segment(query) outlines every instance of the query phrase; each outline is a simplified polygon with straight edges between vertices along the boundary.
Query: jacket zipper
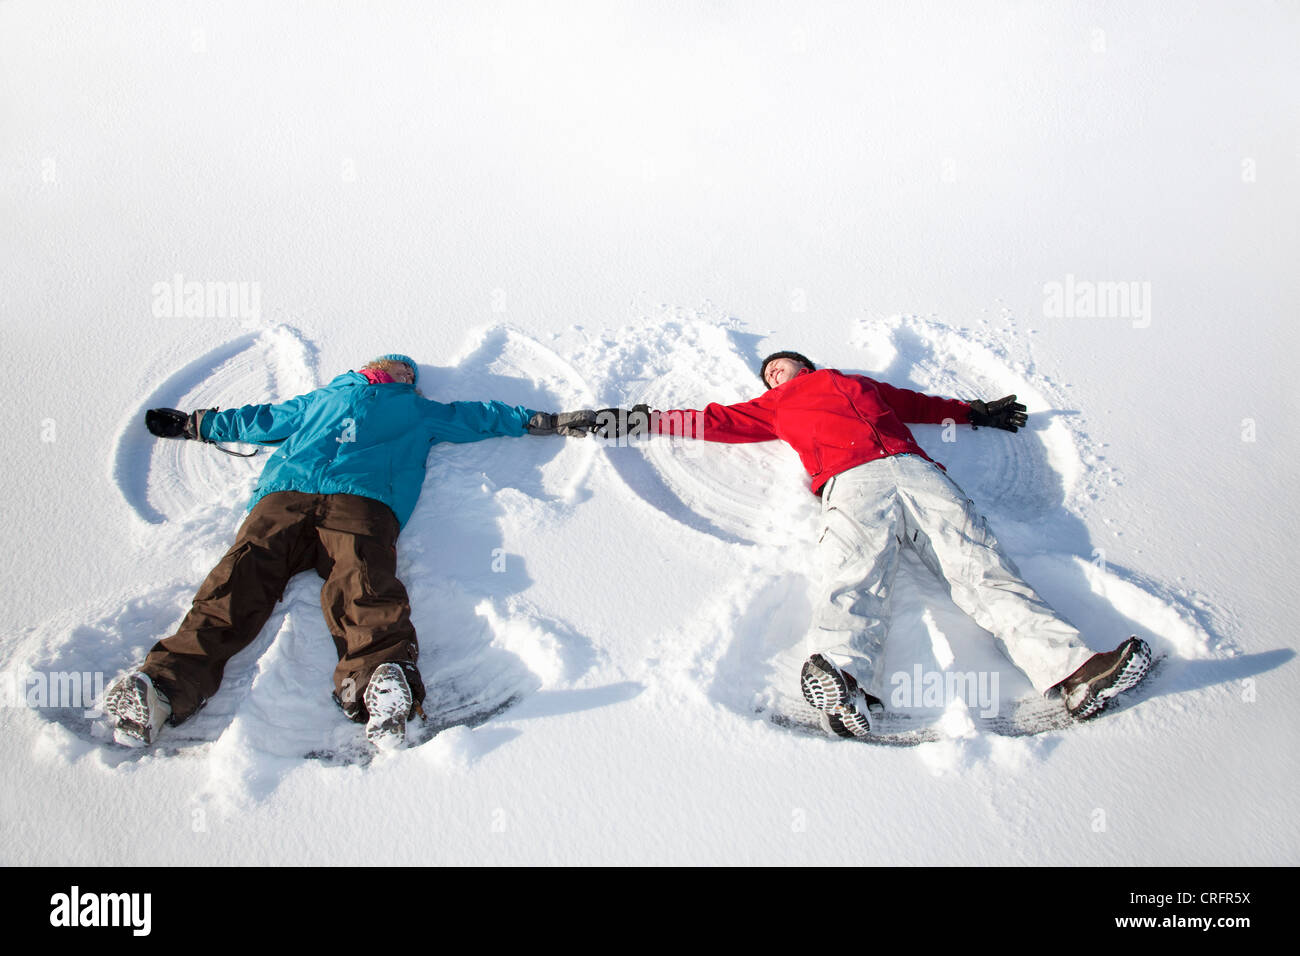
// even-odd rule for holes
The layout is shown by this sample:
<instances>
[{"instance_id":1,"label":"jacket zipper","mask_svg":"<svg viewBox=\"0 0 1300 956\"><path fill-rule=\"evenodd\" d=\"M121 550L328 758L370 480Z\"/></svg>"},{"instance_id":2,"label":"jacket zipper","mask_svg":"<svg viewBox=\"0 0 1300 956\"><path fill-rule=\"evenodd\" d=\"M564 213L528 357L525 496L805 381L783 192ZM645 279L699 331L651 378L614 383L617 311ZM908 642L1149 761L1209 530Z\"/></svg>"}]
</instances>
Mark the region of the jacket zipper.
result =
<instances>
[{"instance_id":1,"label":"jacket zipper","mask_svg":"<svg viewBox=\"0 0 1300 956\"><path fill-rule=\"evenodd\" d=\"M876 444L882 451L887 458L890 454L873 422L868 420L839 385L838 380L834 380L836 388L846 400L861 422L868 425L873 434Z\"/></svg>"}]
</instances>

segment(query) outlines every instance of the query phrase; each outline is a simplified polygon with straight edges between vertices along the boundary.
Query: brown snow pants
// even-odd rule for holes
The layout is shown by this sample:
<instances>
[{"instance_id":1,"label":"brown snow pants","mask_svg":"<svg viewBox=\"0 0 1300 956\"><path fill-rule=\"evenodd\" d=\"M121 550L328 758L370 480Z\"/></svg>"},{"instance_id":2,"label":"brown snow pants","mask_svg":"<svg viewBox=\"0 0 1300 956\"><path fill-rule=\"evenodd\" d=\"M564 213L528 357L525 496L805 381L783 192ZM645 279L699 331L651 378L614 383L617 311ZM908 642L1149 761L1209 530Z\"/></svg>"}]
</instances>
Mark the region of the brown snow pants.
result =
<instances>
[{"instance_id":1,"label":"brown snow pants","mask_svg":"<svg viewBox=\"0 0 1300 956\"><path fill-rule=\"evenodd\" d=\"M257 501L240 528L235 543L204 581L177 633L155 644L142 668L170 699L173 724L185 720L218 690L228 660L255 640L294 575L313 568L324 581L320 602L340 660L334 673L335 697L351 719L365 720L362 695L372 672L380 663L395 662L403 667L417 705L425 692L417 667L418 647L406 590L396 574L396 540L401 528L392 510L379 501L347 494L320 495L288 491L269 494Z\"/></svg>"}]
</instances>

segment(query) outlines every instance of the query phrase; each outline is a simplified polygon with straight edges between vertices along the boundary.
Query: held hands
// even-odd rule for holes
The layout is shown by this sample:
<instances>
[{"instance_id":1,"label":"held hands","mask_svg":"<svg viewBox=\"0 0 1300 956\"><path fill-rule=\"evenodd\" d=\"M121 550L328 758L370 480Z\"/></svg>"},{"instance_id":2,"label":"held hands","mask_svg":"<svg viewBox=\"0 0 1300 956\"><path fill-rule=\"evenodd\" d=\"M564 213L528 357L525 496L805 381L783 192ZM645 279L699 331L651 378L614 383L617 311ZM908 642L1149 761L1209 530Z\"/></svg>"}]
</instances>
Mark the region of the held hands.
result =
<instances>
[{"instance_id":1,"label":"held hands","mask_svg":"<svg viewBox=\"0 0 1300 956\"><path fill-rule=\"evenodd\" d=\"M187 413L175 409L161 408L147 410L145 422L147 428L153 435L163 438L176 438L209 442L201 436L200 427L203 416L216 409L205 409Z\"/></svg>"},{"instance_id":2,"label":"held hands","mask_svg":"<svg viewBox=\"0 0 1300 956\"><path fill-rule=\"evenodd\" d=\"M657 412L651 410L647 404L637 404L630 409L612 408L601 409L596 414L596 425L593 430L594 434L603 439L621 438L637 438L649 435Z\"/></svg>"},{"instance_id":3,"label":"held hands","mask_svg":"<svg viewBox=\"0 0 1300 956\"><path fill-rule=\"evenodd\" d=\"M529 420L526 427L530 435L560 435L572 437L583 437L590 434L596 423L596 413L591 410L580 410L575 412L546 413L540 412L533 415Z\"/></svg>"},{"instance_id":4,"label":"held hands","mask_svg":"<svg viewBox=\"0 0 1300 956\"><path fill-rule=\"evenodd\" d=\"M982 426L999 428L1014 432L1027 424L1026 406L1016 401L1016 395L1013 394L989 403L979 400L973 400L968 403L970 407L969 422L973 429Z\"/></svg>"},{"instance_id":5,"label":"held hands","mask_svg":"<svg viewBox=\"0 0 1300 956\"><path fill-rule=\"evenodd\" d=\"M537 413L529 420L527 428L530 435L564 435L574 437L592 435L604 439L644 436L650 434L654 412L645 404L639 404L630 409L612 408L557 413Z\"/></svg>"}]
</instances>

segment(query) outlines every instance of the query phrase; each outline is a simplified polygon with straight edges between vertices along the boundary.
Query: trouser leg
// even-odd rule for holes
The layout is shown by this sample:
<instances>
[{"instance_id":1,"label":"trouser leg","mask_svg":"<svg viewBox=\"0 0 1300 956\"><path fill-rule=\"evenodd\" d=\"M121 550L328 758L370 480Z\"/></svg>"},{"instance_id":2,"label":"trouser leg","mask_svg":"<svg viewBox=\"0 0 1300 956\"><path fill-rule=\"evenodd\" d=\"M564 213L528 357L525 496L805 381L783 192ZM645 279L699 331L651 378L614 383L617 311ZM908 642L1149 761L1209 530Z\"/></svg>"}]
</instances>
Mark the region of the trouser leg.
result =
<instances>
[{"instance_id":1,"label":"trouser leg","mask_svg":"<svg viewBox=\"0 0 1300 956\"><path fill-rule=\"evenodd\" d=\"M893 460L898 473L905 543L914 548L927 566L948 585L953 602L983 628L992 633L1006 656L1027 675L1037 690L1044 692L1078 668L1091 654L1077 630L1046 603L1022 577L1013 561L1004 553L983 516L952 479L932 463L914 456L901 456Z\"/></svg>"},{"instance_id":2,"label":"trouser leg","mask_svg":"<svg viewBox=\"0 0 1300 956\"><path fill-rule=\"evenodd\" d=\"M396 540L401 528L389 507L370 499L348 495L330 495L328 508L318 530L321 558L316 569L325 580L321 590L321 604L339 659L334 674L335 695L348 717L365 720L362 696L374 668L391 661L402 667L416 703L423 701L425 691L417 665L418 641L411 621L408 593L396 573Z\"/></svg>"},{"instance_id":3,"label":"trouser leg","mask_svg":"<svg viewBox=\"0 0 1300 956\"><path fill-rule=\"evenodd\" d=\"M257 637L293 575L314 565L316 542L311 516L313 496L284 491L260 498L241 526L234 544L204 581L177 633L156 643L141 669L170 697L173 724L184 721L218 690L227 661Z\"/></svg>"},{"instance_id":4,"label":"trouser leg","mask_svg":"<svg viewBox=\"0 0 1300 956\"><path fill-rule=\"evenodd\" d=\"M835 477L824 492L820 539L817 548L820 577L812 624L806 642L809 653L821 653L838 666L849 671L870 695L882 697L883 658L890 621L890 600L899 559L901 516L896 490L886 468L873 468L871 463Z\"/></svg>"}]
</instances>

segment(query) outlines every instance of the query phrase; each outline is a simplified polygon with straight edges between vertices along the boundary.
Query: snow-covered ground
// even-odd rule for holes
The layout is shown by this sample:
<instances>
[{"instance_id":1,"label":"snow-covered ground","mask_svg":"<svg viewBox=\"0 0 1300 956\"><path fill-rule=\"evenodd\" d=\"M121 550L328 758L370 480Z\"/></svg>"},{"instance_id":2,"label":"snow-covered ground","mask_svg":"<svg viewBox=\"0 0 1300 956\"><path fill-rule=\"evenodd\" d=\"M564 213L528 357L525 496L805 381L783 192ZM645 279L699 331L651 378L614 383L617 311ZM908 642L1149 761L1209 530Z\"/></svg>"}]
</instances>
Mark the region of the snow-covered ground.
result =
<instances>
[{"instance_id":1,"label":"snow-covered ground","mask_svg":"<svg viewBox=\"0 0 1300 956\"><path fill-rule=\"evenodd\" d=\"M340 832L355 863L1260 865L1299 863L1294 577L1300 291L1300 82L1295 4L1109 3L1071 10L1020 4L578 3L10 3L0 6L0 327L9 385L0 404L3 571L0 864L338 864ZM332 652L312 577L297 578L259 640L232 662L220 695L149 754L113 747L59 691L59 675L108 681L174 628L202 578L232 540L261 463L146 435L143 411L284 400L386 351L415 355L431 399L500 399L551 410L633 404L688 408L754 397L760 357L789 347L825 364L938 394L990 398L1015 391L1031 410L1023 433L918 426L917 438L983 508L1026 576L1102 650L1137 632L1166 657L1144 698L1086 726L1015 739L981 730L961 701L923 708L944 739L902 749L815 738L772 722L796 702L817 508L794 453L785 447L524 438L433 448L423 497L399 544L438 733L418 747L358 764L331 757L357 736L329 699ZM901 568L888 670L994 675L1005 706L1030 689L914 559ZM237 291L232 304L192 298L193 285Z\"/></svg>"}]
</instances>

